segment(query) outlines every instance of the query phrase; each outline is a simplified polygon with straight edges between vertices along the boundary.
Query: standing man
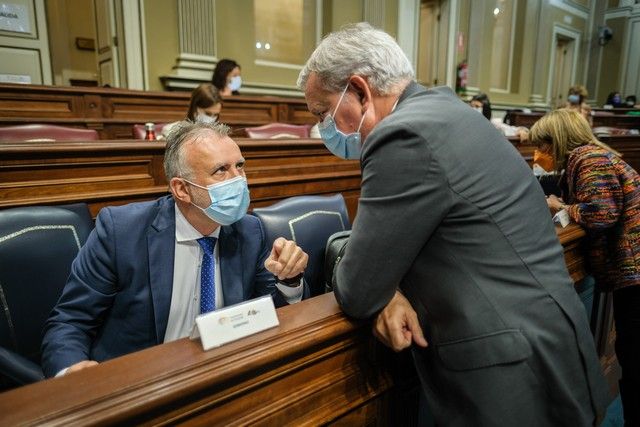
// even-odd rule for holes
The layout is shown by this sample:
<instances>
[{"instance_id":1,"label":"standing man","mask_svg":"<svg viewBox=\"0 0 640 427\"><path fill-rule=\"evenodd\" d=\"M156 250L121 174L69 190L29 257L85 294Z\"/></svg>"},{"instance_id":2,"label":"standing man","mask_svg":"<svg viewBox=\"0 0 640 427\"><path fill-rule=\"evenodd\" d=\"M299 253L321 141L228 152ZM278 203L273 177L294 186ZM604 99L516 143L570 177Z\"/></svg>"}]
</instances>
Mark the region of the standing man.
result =
<instances>
[{"instance_id":1,"label":"standing man","mask_svg":"<svg viewBox=\"0 0 640 427\"><path fill-rule=\"evenodd\" d=\"M45 376L59 375L88 367L112 358L190 335L197 315L263 295L271 295L277 306L298 302L305 291L302 276L309 257L294 242L279 238L268 248L261 222L256 217L245 215L250 202L244 167L245 162L237 144L228 135L229 129L226 125L183 122L168 136L164 162L165 173L172 195L152 201L102 209L96 220L96 227L74 261L69 279L57 304L45 325L42 362Z\"/></svg>"},{"instance_id":2,"label":"standing man","mask_svg":"<svg viewBox=\"0 0 640 427\"><path fill-rule=\"evenodd\" d=\"M327 36L311 56L297 80L311 112L320 120L320 132L328 149L338 156L361 160L362 180L358 212L346 251L335 272L334 285L337 300L346 314L359 318L375 317L374 332L383 342L397 351L410 346L422 386L437 424L451 426L488 425L591 426L603 409L607 392L583 306L573 288L541 188L521 156L487 120L460 101L449 88L426 89L415 82L412 67L398 44L387 34L361 22Z\"/></svg>"}]
</instances>

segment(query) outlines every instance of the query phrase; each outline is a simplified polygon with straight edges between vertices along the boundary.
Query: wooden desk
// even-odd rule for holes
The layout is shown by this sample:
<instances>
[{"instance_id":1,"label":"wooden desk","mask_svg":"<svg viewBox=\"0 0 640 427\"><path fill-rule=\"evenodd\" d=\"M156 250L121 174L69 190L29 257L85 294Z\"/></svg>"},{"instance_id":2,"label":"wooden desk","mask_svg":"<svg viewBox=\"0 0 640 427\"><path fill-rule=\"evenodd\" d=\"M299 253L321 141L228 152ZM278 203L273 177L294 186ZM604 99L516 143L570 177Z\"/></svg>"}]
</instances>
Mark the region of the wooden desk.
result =
<instances>
[{"instance_id":1,"label":"wooden desk","mask_svg":"<svg viewBox=\"0 0 640 427\"><path fill-rule=\"evenodd\" d=\"M98 424L155 425L159 424L218 425L302 425L334 424L339 425L414 425L416 419L417 379L410 369L408 353L393 354L374 341L368 323L349 320L341 312L332 293L277 310L281 326L204 353L199 343L183 339L117 358L76 374L41 382L0 394L0 425L77 425ZM584 236L572 226L558 230L561 242L566 245L578 242Z\"/></svg>"},{"instance_id":2,"label":"wooden desk","mask_svg":"<svg viewBox=\"0 0 640 427\"><path fill-rule=\"evenodd\" d=\"M159 123L176 121L185 118L190 99L190 92L156 92L109 88L64 87L36 85L0 84L0 126L39 123L44 123L94 129L98 131L101 139L132 139L132 124L150 122ZM305 99L269 96L233 96L225 98L220 120L235 129L277 122L296 124L314 124L318 121L307 110Z\"/></svg>"},{"instance_id":3,"label":"wooden desk","mask_svg":"<svg viewBox=\"0 0 640 427\"><path fill-rule=\"evenodd\" d=\"M84 201L88 203L94 217L103 206L124 204L135 201L150 200L167 194L169 188L163 171L164 142L131 141L48 142L0 143L0 208L19 206L61 204ZM343 193L351 220L355 218L360 190L360 173L359 162L342 160L331 154L320 140L260 140L236 139L247 162L246 170L252 201L251 207L265 206L291 196L310 194L328 194Z\"/></svg>"},{"instance_id":4,"label":"wooden desk","mask_svg":"<svg viewBox=\"0 0 640 427\"><path fill-rule=\"evenodd\" d=\"M593 127L603 126L627 129L640 129L640 116L621 114L602 115L598 114L593 116ZM510 112L510 124L514 126L523 126L529 128L546 113L542 112L533 112L529 113L519 112Z\"/></svg>"},{"instance_id":5,"label":"wooden desk","mask_svg":"<svg viewBox=\"0 0 640 427\"><path fill-rule=\"evenodd\" d=\"M637 171L640 171L640 135L620 135L618 136L600 137L599 140L607 144L622 154L622 158Z\"/></svg>"}]
</instances>

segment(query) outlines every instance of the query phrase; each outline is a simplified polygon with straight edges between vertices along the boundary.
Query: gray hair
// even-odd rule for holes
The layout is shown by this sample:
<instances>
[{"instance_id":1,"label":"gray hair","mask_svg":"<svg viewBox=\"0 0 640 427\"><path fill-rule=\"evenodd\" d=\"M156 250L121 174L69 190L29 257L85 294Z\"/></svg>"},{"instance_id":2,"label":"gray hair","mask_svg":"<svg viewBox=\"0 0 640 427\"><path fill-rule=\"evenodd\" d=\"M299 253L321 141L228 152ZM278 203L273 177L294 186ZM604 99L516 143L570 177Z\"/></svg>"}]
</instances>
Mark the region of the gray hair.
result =
<instances>
[{"instance_id":1,"label":"gray hair","mask_svg":"<svg viewBox=\"0 0 640 427\"><path fill-rule=\"evenodd\" d=\"M311 71L316 73L324 89L334 92L342 91L351 75L358 75L366 77L371 87L381 95L390 95L396 85L402 82L414 79L415 75L410 62L405 53L391 36L383 31L372 27L367 23L363 22L346 26L340 30L327 35L313 53L300 73L297 84L300 89L304 90Z\"/></svg>"},{"instance_id":2,"label":"gray hair","mask_svg":"<svg viewBox=\"0 0 640 427\"><path fill-rule=\"evenodd\" d=\"M164 159L164 169L167 182L176 177L184 177L190 180L192 173L191 168L187 165L183 155L183 147L188 142L198 142L213 133L215 137L221 138L226 137L230 134L230 127L221 123L210 123L183 121L174 126L167 137Z\"/></svg>"}]
</instances>

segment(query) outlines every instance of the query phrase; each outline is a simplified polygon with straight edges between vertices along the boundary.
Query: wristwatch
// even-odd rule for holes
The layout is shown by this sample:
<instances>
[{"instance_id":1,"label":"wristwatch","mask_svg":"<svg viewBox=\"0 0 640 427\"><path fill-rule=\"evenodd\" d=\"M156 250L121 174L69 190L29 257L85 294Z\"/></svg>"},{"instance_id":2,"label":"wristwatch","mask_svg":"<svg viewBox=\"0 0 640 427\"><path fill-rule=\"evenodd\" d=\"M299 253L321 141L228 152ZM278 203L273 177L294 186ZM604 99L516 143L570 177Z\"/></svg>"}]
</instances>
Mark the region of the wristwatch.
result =
<instances>
[{"instance_id":1,"label":"wristwatch","mask_svg":"<svg viewBox=\"0 0 640 427\"><path fill-rule=\"evenodd\" d=\"M274 276L277 282L290 287L295 287L299 286L301 282L300 282L303 276L303 273L300 273L300 274L294 277L285 279L280 279L276 276Z\"/></svg>"}]
</instances>

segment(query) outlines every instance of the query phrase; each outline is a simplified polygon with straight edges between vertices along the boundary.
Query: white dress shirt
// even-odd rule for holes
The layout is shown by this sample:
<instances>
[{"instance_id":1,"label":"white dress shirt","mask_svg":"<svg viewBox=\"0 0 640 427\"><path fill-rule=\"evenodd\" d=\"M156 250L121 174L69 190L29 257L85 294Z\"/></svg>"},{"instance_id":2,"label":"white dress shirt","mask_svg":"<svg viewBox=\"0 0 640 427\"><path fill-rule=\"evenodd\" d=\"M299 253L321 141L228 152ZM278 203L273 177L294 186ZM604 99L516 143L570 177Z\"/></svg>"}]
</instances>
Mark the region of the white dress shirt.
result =
<instances>
[{"instance_id":1,"label":"white dress shirt","mask_svg":"<svg viewBox=\"0 0 640 427\"><path fill-rule=\"evenodd\" d=\"M164 342L168 342L188 336L191 332L195 323L195 319L200 313L200 281L203 252L196 239L203 237L188 221L176 205L175 214L176 233L173 284L170 310ZM224 299L219 264L219 245L217 240L214 249L215 277L215 304L216 310L224 306ZM290 287L276 282L276 285L288 303L296 303L302 299L303 291L302 281L297 287ZM218 227L209 237L219 237L220 228Z\"/></svg>"}]
</instances>

